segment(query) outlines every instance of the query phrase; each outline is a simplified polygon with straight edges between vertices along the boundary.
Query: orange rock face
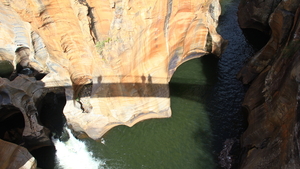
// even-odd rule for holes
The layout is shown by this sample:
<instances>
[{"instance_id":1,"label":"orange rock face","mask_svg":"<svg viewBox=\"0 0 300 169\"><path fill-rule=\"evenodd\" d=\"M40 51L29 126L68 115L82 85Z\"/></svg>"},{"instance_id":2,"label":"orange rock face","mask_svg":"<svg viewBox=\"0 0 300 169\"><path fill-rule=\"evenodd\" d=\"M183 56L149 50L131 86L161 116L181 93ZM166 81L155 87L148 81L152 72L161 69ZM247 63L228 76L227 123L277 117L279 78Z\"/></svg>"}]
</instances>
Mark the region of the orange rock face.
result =
<instances>
[{"instance_id":1,"label":"orange rock face","mask_svg":"<svg viewBox=\"0 0 300 169\"><path fill-rule=\"evenodd\" d=\"M218 0L188 0L184 1L174 0L123 1L115 0L101 0L97 1L87 0L43 0L39 1L27 0L19 1L2 1L2 9L10 11L20 19L22 23L27 24L32 32L28 38L34 45L28 47L26 65L42 72L48 72L47 76L43 80L45 87L62 86L66 87L67 102L64 112L69 124L76 130L85 132L94 139L100 138L104 133L114 126L124 124L130 126L139 121L150 118L162 118L171 116L168 83L176 68L185 61L211 53L218 55L222 53L223 40L216 31L218 20L221 10ZM11 35L18 35L12 31Z\"/></svg>"}]
</instances>

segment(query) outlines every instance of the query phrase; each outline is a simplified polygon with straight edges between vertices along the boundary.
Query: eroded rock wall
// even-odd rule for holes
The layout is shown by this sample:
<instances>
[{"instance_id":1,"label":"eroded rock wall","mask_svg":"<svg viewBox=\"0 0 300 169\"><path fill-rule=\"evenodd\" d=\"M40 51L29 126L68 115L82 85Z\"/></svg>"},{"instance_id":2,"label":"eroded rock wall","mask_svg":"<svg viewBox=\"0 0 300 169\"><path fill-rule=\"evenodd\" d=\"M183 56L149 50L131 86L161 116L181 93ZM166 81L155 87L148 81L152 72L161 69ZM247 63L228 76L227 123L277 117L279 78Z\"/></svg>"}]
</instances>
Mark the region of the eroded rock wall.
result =
<instances>
[{"instance_id":1,"label":"eroded rock wall","mask_svg":"<svg viewBox=\"0 0 300 169\"><path fill-rule=\"evenodd\" d=\"M47 88L61 86L66 88L67 103L64 112L68 122L76 130L85 132L94 139L101 137L105 132L114 126L124 124L130 126L139 121L150 118L171 117L168 83L176 68L185 61L211 53L218 55L222 52L223 40L216 31L221 8L218 0L189 1L169 0L130 1L102 0L98 1L86 0L66 0L62 1L52 0L43 0L39 1L29 0L14 1L10 0L3 0L1 5L2 13L10 12L6 20L13 20L3 32L9 34L10 38L3 38L3 51L7 51L4 56L14 61L14 65L20 64L23 68L28 67L48 74L42 80ZM19 31L10 31L11 26L23 29L13 29ZM6 47L4 40L9 42L11 46ZM16 39L24 40L17 43ZM25 26L18 26L19 22ZM27 33L20 34L22 30Z\"/></svg>"},{"instance_id":2,"label":"eroded rock wall","mask_svg":"<svg viewBox=\"0 0 300 169\"><path fill-rule=\"evenodd\" d=\"M43 127L38 121L38 98L45 94L46 88L59 87L65 88L67 102L64 111L68 124L78 131L83 131L93 138L98 139L107 131L117 125L126 125L131 126L140 121L151 118L163 118L171 116L168 82L178 66L185 61L208 54L220 55L224 46L223 40L216 31L221 8L218 0L150 0L146 1L114 0L6 0L1 0L0 7L0 34L0 60L10 61L15 70L9 80L0 78L1 106L13 106L19 109L24 116L25 126L22 136L26 139L27 149L36 144L34 140L49 142ZM31 77L19 74L25 74L36 77L32 70L38 74L47 74L40 82Z\"/></svg>"},{"instance_id":3,"label":"eroded rock wall","mask_svg":"<svg viewBox=\"0 0 300 169\"><path fill-rule=\"evenodd\" d=\"M24 128L21 135L22 135L20 142L23 146L30 150L38 148L42 146L47 146L52 145L49 136L47 132L41 124L39 124L37 107L36 106L45 93L45 90L43 89L44 85L42 82L35 80L35 78L23 75L19 75L14 81L10 81L5 78L0 78L0 108L8 107L12 107L18 109L22 113L24 120ZM4 121L7 115L7 119L10 116L9 111L1 111L0 115L0 119Z\"/></svg>"},{"instance_id":4,"label":"eroded rock wall","mask_svg":"<svg viewBox=\"0 0 300 169\"><path fill-rule=\"evenodd\" d=\"M240 72L237 76L246 84L250 84L250 87L246 94L243 105L248 111L248 120L249 126L241 138L241 142L244 153L240 168L266 168L290 168L300 168L299 145L300 141L299 134L300 125L299 116L299 101L300 47L300 17L299 0L291 0L283 1L269 0L265 1L261 0L250 1L246 0L242 0L239 7L239 23L242 28L251 28L270 33L271 37L267 44L259 51L250 60Z\"/></svg>"},{"instance_id":5,"label":"eroded rock wall","mask_svg":"<svg viewBox=\"0 0 300 169\"><path fill-rule=\"evenodd\" d=\"M1 58L12 62L15 67L29 68L48 75L42 79L45 87L66 87L67 102L64 112L68 122L75 130L85 132L94 139L100 138L105 132L114 126L123 124L130 126L143 119L171 117L168 83L176 68L185 61L211 53L218 55L222 52L223 40L216 31L221 8L218 0L189 1L169 0L130 1L104 0L97 1L87 0L43 0L39 1L31 0L2 0L0 6L1 10L3 27L1 31L9 36L1 37Z\"/></svg>"}]
</instances>

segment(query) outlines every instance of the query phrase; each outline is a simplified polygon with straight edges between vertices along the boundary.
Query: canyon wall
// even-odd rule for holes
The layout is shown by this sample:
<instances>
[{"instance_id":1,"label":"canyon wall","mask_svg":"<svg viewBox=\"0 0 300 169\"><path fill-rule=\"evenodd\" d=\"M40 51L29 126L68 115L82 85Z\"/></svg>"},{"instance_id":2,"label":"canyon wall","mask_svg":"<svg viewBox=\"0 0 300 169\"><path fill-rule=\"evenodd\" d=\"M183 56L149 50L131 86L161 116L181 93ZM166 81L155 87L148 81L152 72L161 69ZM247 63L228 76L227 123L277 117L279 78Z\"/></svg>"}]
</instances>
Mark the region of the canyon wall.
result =
<instances>
[{"instance_id":1,"label":"canyon wall","mask_svg":"<svg viewBox=\"0 0 300 169\"><path fill-rule=\"evenodd\" d=\"M248 127L241 137L241 143L243 150L243 155L240 168L246 169L261 168L259 169L279 168L283 169L300 168L300 156L299 158L300 144L299 130L300 124L299 94L300 62L300 17L299 0L287 0L283 1L271 0L253 0L255 1L242 0L239 7L239 22L242 29L255 29L267 34L270 38L266 45L254 55L239 73L238 76L244 83L250 85L249 89L246 94L243 105L248 114Z\"/></svg>"},{"instance_id":2,"label":"canyon wall","mask_svg":"<svg viewBox=\"0 0 300 169\"><path fill-rule=\"evenodd\" d=\"M163 118L171 116L168 82L178 66L185 61L211 53L219 56L224 45L223 40L216 31L217 24L221 9L218 0L188 1L171 0L159 1L152 0L146 1L116 1L66 0L62 1L52 0L43 1L25 0L18 1L8 0L3 0L1 4L2 24L3 22L2 32L6 34L1 40L2 60L9 60L17 67L32 69L39 74L47 74L42 80L45 88L60 87L66 88L67 101L64 112L69 125L77 131L83 131L96 140L111 128L117 125L126 125L131 126L139 121L151 118Z\"/></svg>"},{"instance_id":3,"label":"canyon wall","mask_svg":"<svg viewBox=\"0 0 300 169\"><path fill-rule=\"evenodd\" d=\"M1 0L0 7L0 60L2 65L6 64L5 76L13 68L12 74L6 78L0 78L0 96L1 106L0 117L2 122L6 122L6 115L12 115L8 110L19 111L24 117L24 129L16 131L21 133L21 142L24 137L38 140L42 143L49 142L47 130L39 120L40 115L44 112L38 112L40 100L48 92L63 87L67 101L64 110L68 125L76 131L85 133L93 139L99 139L103 134L116 125L124 125L131 126L140 121L151 118L165 118L171 116L169 92L168 83L177 67L185 61L209 54L220 55L225 45L224 41L216 31L221 8L218 0L150 0L146 1L116 0L38 0ZM25 140L25 146L29 149L37 148L38 142L29 142ZM4 135L9 131L1 131ZM31 143L36 145L27 145Z\"/></svg>"}]
</instances>

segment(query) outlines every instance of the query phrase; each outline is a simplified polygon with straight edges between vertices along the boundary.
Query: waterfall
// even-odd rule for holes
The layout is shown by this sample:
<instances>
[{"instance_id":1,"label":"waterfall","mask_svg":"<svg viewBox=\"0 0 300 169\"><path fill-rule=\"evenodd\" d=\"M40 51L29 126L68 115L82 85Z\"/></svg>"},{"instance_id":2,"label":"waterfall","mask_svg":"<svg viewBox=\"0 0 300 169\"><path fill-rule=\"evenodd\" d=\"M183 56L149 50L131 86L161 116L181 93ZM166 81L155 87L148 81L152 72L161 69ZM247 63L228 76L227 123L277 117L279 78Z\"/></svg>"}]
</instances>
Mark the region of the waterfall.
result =
<instances>
[{"instance_id":1,"label":"waterfall","mask_svg":"<svg viewBox=\"0 0 300 169\"><path fill-rule=\"evenodd\" d=\"M61 141L58 139L53 139L56 149L56 169L81 169L85 168L94 169L100 169L104 168L105 164L104 160L97 159L92 156L92 152L89 152L84 142L79 140L74 137L70 130L71 129L66 128L67 134L69 135L69 139L66 141Z\"/></svg>"}]
</instances>

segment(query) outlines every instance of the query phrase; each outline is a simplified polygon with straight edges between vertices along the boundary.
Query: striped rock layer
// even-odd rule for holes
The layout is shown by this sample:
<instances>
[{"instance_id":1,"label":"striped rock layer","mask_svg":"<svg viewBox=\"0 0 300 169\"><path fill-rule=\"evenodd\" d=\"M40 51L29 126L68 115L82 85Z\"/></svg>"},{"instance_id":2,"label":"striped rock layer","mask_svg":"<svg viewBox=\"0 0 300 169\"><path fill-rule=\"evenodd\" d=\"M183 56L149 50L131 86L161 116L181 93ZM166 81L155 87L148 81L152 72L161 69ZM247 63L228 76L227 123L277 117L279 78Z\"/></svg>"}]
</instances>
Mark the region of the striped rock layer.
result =
<instances>
[{"instance_id":1,"label":"striped rock layer","mask_svg":"<svg viewBox=\"0 0 300 169\"><path fill-rule=\"evenodd\" d=\"M169 92L168 83L177 67L185 61L211 53L217 55L221 54L224 42L216 30L221 9L218 0L138 0L134 1L128 0L38 0L3 0L0 5L1 15L0 20L3 25L0 31L9 35L0 38L0 54L2 60L11 60L15 65L19 64L24 67L29 67L48 75L42 79L45 87L65 87L67 101L64 112L68 122L75 130L84 132L94 139L98 139L107 131L117 125L126 125L131 126L140 121L151 118L163 118L171 116Z\"/></svg>"}]
</instances>

